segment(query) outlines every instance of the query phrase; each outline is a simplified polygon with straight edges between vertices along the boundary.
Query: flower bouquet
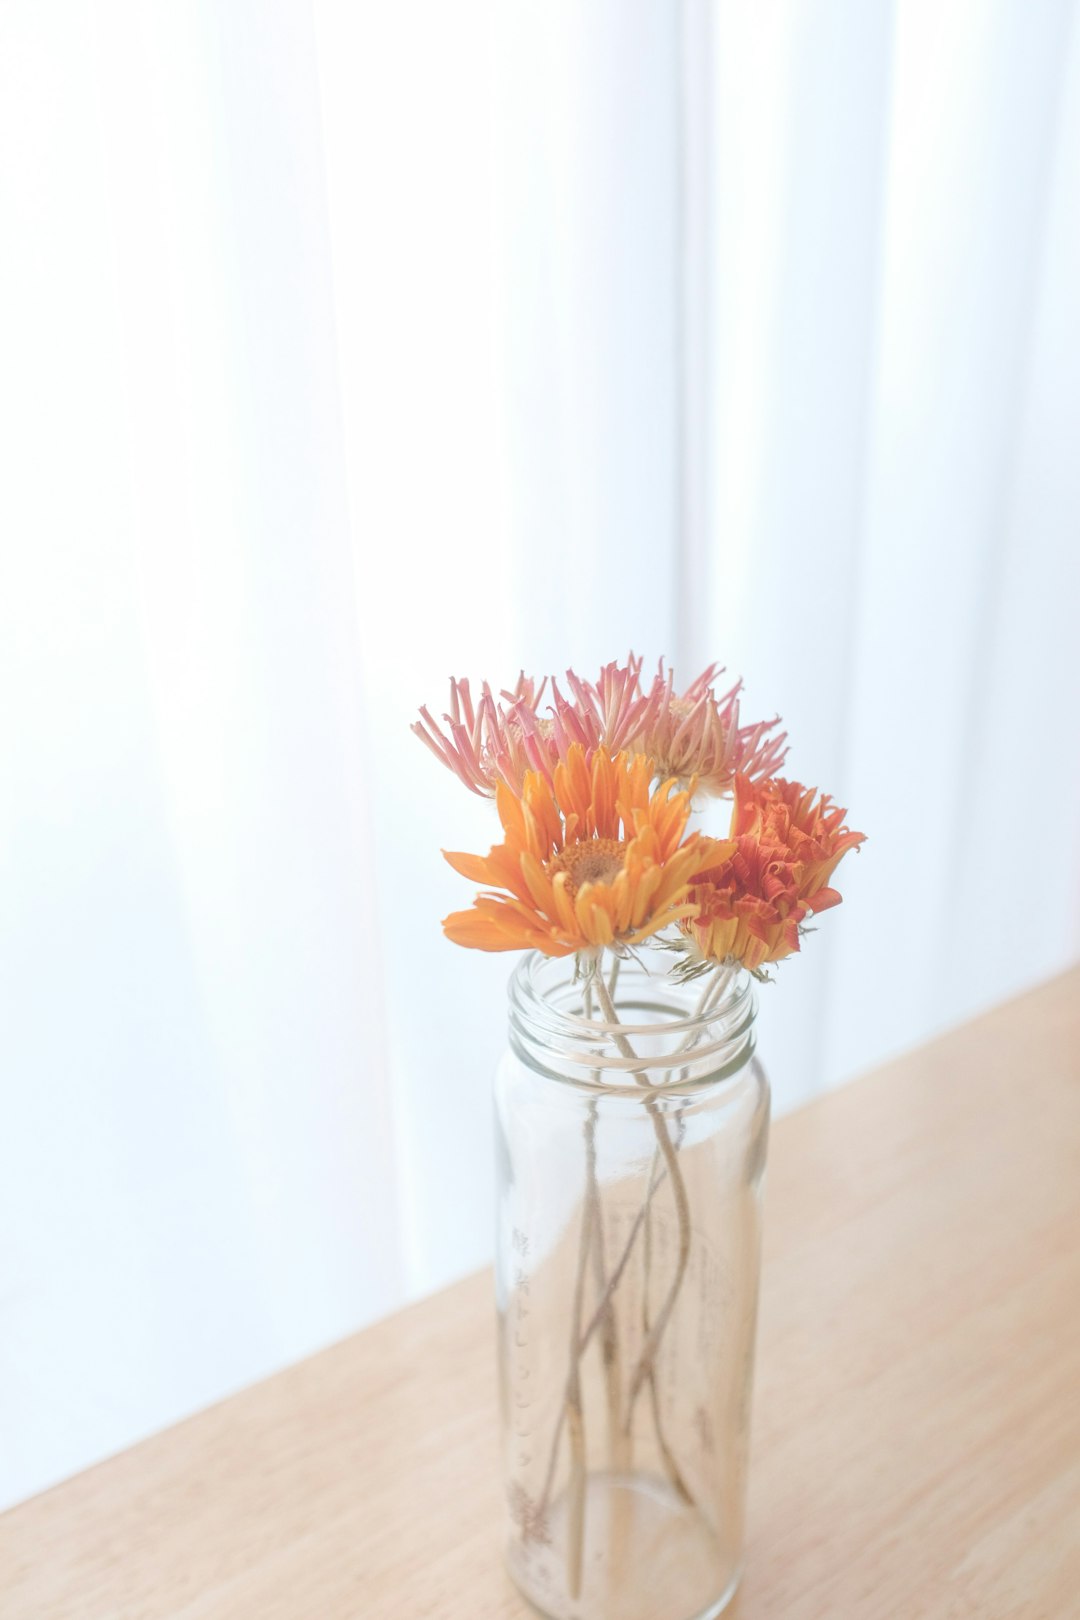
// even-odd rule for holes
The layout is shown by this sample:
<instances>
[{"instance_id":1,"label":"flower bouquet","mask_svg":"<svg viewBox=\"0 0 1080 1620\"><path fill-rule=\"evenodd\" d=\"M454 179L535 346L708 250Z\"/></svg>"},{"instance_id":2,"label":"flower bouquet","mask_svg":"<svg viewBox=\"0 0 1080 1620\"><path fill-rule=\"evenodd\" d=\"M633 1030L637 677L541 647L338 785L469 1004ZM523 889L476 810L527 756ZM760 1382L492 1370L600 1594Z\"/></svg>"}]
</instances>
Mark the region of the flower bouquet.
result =
<instances>
[{"instance_id":1,"label":"flower bouquet","mask_svg":"<svg viewBox=\"0 0 1080 1620\"><path fill-rule=\"evenodd\" d=\"M682 692L663 665L649 682L633 654L589 682L568 671L565 686L524 678L500 695L455 679L441 725L425 707L413 730L471 791L493 798L503 835L486 856L448 852L446 860L479 889L472 906L444 919L447 937L474 949L527 952L510 980L509 1046L496 1080L499 1217L496 1265L509 1570L530 1602L556 1620L704 1620L724 1609L739 1582L769 1086L754 1050L755 982L799 947L809 919L841 901L830 881L842 856L863 841L828 798L778 776L787 748L778 720L743 723L741 682L721 692L714 664ZM726 798L732 805L725 837L691 829L691 816Z\"/></svg>"}]
</instances>

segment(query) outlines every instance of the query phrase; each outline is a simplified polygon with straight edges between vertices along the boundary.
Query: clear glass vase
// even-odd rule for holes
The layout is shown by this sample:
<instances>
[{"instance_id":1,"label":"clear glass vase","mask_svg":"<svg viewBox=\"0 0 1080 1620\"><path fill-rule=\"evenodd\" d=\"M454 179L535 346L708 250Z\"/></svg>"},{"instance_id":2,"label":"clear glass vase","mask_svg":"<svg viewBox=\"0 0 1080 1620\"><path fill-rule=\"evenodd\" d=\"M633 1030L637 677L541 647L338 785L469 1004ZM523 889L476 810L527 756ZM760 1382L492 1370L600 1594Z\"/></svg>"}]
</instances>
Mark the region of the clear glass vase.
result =
<instances>
[{"instance_id":1,"label":"clear glass vase","mask_svg":"<svg viewBox=\"0 0 1080 1620\"><path fill-rule=\"evenodd\" d=\"M509 1570L523 1594L550 1620L703 1620L720 1614L735 1591L740 1571L760 1248L761 1200L769 1115L769 1086L754 1053L755 987L743 972L678 985L659 949L620 963L615 985L575 978L573 959L524 958L510 981L510 1044L495 1081L498 1178L497 1287L503 1446Z\"/></svg>"}]
</instances>

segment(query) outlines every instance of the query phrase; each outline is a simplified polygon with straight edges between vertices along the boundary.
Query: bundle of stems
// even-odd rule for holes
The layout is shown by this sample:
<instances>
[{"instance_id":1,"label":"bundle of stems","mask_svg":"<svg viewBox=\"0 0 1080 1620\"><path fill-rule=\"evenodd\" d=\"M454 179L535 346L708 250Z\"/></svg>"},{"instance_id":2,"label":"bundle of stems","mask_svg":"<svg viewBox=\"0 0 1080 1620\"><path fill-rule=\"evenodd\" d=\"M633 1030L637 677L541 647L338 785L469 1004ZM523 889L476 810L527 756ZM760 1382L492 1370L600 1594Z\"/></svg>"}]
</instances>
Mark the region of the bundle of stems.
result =
<instances>
[{"instance_id":1,"label":"bundle of stems","mask_svg":"<svg viewBox=\"0 0 1080 1620\"><path fill-rule=\"evenodd\" d=\"M658 1449L673 1488L689 1506L694 1500L665 1433L657 1377L658 1356L685 1281L692 1243L691 1207L679 1158L681 1119L673 1132L657 1097L665 1088L653 1079L623 1030L614 999L620 959L614 955L609 978L600 957L583 964L585 1017L593 1019L594 998L603 1014L599 1024L622 1056L636 1065L630 1072L636 1084L649 1091L644 1102L657 1140L644 1197L617 1261L608 1272L605 1252L603 1199L597 1172L597 1108L594 1100L588 1108L584 1125L585 1187L570 1319L569 1360L562 1403L551 1442L540 1507L543 1514L550 1504L564 1428L568 1436L570 1467L568 1486L567 1585L571 1598L580 1596L584 1553L587 1468L585 1417L582 1402L582 1359L593 1337L599 1332L606 1393L611 1472L618 1474L630 1466L634 1410L642 1390L647 1386ZM642 1342L623 1394L623 1370L614 1297L640 1238L643 1252ZM653 1257L651 1204L666 1179L671 1185L677 1221L677 1259L659 1310L652 1316L649 1300ZM736 970L734 965L716 968L709 975L691 1018L698 1024L714 1010ZM587 1323L584 1319L585 1283L591 1265L597 1299ZM700 1027L687 1035L676 1055L689 1054L702 1037ZM594 1071L595 1083L602 1084L599 1071Z\"/></svg>"}]
</instances>

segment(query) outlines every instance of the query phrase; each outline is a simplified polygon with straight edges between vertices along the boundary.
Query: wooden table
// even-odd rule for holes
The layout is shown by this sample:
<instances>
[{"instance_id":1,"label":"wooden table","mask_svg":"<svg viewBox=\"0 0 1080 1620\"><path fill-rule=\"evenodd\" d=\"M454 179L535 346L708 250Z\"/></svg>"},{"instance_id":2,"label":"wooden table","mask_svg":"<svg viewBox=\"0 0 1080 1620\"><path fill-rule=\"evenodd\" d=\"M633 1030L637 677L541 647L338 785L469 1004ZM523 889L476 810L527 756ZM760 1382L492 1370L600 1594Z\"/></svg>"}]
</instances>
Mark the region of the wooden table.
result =
<instances>
[{"instance_id":1,"label":"wooden table","mask_svg":"<svg viewBox=\"0 0 1080 1620\"><path fill-rule=\"evenodd\" d=\"M772 1143L745 1584L729 1614L735 1620L1062 1620L1080 1616L1080 970L1076 970L777 1123ZM0 1521L0 1615L5 1620L150 1620L169 1615L195 1620L517 1620L527 1613L500 1568L492 1316L486 1275L459 1284L7 1513Z\"/></svg>"}]
</instances>

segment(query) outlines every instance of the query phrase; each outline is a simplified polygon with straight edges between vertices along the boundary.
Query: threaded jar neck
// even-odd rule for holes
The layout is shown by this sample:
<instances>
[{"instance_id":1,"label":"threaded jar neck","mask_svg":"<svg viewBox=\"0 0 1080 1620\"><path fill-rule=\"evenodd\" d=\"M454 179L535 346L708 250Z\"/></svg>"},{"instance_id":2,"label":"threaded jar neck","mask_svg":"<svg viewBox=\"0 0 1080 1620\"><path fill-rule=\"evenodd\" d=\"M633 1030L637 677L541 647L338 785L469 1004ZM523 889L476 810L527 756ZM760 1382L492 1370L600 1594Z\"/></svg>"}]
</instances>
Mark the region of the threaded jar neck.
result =
<instances>
[{"instance_id":1,"label":"threaded jar neck","mask_svg":"<svg viewBox=\"0 0 1080 1620\"><path fill-rule=\"evenodd\" d=\"M680 983L670 973L671 957L666 951L645 949L620 963L613 999L618 1022L607 1020L596 987L576 975L574 958L549 958L533 951L522 958L509 980L510 1046L528 1066L555 1079L587 1088L641 1094L644 1087L682 1093L728 1079L741 1070L754 1054L757 1004L753 978L741 968Z\"/></svg>"}]
</instances>

